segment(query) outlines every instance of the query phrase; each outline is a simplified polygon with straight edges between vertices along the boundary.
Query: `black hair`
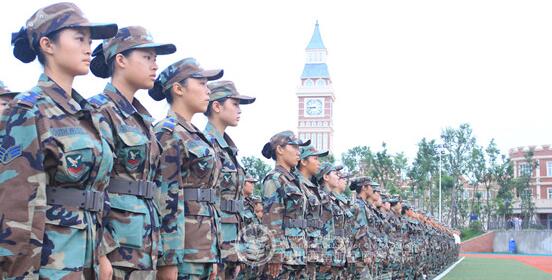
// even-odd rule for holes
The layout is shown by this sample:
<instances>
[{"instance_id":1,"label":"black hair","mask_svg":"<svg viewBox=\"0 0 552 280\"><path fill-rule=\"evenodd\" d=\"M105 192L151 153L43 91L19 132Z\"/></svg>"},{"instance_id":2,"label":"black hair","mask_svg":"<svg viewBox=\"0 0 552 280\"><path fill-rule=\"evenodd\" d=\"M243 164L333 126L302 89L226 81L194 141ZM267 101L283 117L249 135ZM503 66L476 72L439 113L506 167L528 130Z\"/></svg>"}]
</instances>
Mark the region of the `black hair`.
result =
<instances>
[{"instance_id":1,"label":"black hair","mask_svg":"<svg viewBox=\"0 0 552 280\"><path fill-rule=\"evenodd\" d=\"M230 98L228 97L224 97L222 98L217 100L211 101L209 103L207 109L203 114L207 117L209 117L213 114L213 110L212 107L214 103L214 102L218 102L220 104L224 104L224 102Z\"/></svg>"},{"instance_id":2,"label":"black hair","mask_svg":"<svg viewBox=\"0 0 552 280\"><path fill-rule=\"evenodd\" d=\"M268 142L263 146L262 152L261 152L264 157L268 159L271 159L275 161L277 160L275 149L273 149L271 144L272 143Z\"/></svg>"},{"instance_id":3,"label":"black hair","mask_svg":"<svg viewBox=\"0 0 552 280\"><path fill-rule=\"evenodd\" d=\"M103 50L103 43L100 43L94 50L92 54L93 58L90 65L91 72L96 76L102 78L107 78L112 76L114 72L115 68L115 57L118 55L116 54L113 56L106 62L105 56ZM136 49L130 49L117 53L127 57Z\"/></svg>"}]
</instances>

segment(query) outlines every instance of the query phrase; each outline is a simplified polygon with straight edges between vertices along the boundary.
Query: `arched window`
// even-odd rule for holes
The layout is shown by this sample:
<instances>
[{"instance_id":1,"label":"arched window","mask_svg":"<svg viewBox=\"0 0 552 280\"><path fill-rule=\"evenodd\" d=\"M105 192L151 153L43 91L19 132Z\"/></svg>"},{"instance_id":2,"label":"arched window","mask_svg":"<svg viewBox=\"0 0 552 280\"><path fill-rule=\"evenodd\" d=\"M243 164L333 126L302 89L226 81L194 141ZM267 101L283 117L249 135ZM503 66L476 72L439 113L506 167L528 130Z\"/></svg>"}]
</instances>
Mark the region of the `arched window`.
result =
<instances>
[{"instance_id":1,"label":"arched window","mask_svg":"<svg viewBox=\"0 0 552 280\"><path fill-rule=\"evenodd\" d=\"M314 85L313 81L311 79L307 79L305 82L305 87L313 87Z\"/></svg>"},{"instance_id":2,"label":"arched window","mask_svg":"<svg viewBox=\"0 0 552 280\"><path fill-rule=\"evenodd\" d=\"M326 81L323 79L318 79L316 82L316 86L320 88L323 87L327 86L326 85Z\"/></svg>"}]
</instances>

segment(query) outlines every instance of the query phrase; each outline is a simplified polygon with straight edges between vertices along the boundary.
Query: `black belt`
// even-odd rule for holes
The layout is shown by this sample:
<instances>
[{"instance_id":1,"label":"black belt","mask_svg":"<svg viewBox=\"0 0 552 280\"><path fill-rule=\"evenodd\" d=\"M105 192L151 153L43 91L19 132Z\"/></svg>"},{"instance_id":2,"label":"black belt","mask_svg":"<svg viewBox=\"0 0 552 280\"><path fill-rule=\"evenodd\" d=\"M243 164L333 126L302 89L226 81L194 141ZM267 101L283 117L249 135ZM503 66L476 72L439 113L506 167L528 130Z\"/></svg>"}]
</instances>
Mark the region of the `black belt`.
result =
<instances>
[{"instance_id":1,"label":"black belt","mask_svg":"<svg viewBox=\"0 0 552 280\"><path fill-rule=\"evenodd\" d=\"M220 205L220 209L223 211L231 213L239 213L243 210L244 206L244 204L243 200L226 200L222 199Z\"/></svg>"},{"instance_id":2,"label":"black belt","mask_svg":"<svg viewBox=\"0 0 552 280\"><path fill-rule=\"evenodd\" d=\"M319 219L308 219L307 222L307 226L312 228L321 229L323 228L323 221Z\"/></svg>"},{"instance_id":3,"label":"black belt","mask_svg":"<svg viewBox=\"0 0 552 280\"><path fill-rule=\"evenodd\" d=\"M47 203L51 205L56 205L72 207L77 207L87 211L94 212L98 212L103 210L104 198L104 193L97 191L58 187L46 187L46 193Z\"/></svg>"},{"instance_id":4,"label":"black belt","mask_svg":"<svg viewBox=\"0 0 552 280\"><path fill-rule=\"evenodd\" d=\"M137 196L146 199L153 199L155 191L157 187L155 183L150 181L143 180L139 180L133 181L124 179L116 178L110 178L109 187L108 185L107 191L111 193L125 194Z\"/></svg>"},{"instance_id":5,"label":"black belt","mask_svg":"<svg viewBox=\"0 0 552 280\"><path fill-rule=\"evenodd\" d=\"M184 201L193 201L204 202L215 203L216 199L216 193L214 189L200 188L184 188Z\"/></svg>"},{"instance_id":6,"label":"black belt","mask_svg":"<svg viewBox=\"0 0 552 280\"><path fill-rule=\"evenodd\" d=\"M289 228L306 228L307 226L307 220L303 219L286 219L288 220L284 220L284 227Z\"/></svg>"}]
</instances>

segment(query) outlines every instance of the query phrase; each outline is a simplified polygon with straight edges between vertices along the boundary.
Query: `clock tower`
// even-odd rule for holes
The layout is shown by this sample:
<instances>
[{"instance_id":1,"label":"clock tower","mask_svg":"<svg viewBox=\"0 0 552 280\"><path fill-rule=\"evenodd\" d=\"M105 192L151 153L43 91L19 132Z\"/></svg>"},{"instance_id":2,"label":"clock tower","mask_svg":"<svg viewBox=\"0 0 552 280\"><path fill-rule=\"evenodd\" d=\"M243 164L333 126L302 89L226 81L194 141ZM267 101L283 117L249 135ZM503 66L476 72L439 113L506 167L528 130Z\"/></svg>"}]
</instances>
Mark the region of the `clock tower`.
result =
<instances>
[{"instance_id":1,"label":"clock tower","mask_svg":"<svg viewBox=\"0 0 552 280\"><path fill-rule=\"evenodd\" d=\"M326 62L327 50L324 45L321 36L318 22L316 22L312 37L305 51L305 65L301 77L301 82L297 89L298 105L298 134L300 139L305 140L310 139L313 145L319 150L328 150L332 153L333 139L333 104L335 98L331 80Z\"/></svg>"}]
</instances>

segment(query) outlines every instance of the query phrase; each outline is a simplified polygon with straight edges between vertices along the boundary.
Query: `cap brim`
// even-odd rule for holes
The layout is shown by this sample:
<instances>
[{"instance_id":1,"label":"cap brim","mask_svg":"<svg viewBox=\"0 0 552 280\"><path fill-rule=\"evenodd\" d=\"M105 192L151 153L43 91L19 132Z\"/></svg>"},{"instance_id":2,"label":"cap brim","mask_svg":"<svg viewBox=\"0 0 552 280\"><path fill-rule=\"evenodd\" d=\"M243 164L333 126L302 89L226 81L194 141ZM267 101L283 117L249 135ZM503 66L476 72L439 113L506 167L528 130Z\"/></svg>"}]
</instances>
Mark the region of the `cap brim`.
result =
<instances>
[{"instance_id":1,"label":"cap brim","mask_svg":"<svg viewBox=\"0 0 552 280\"><path fill-rule=\"evenodd\" d=\"M320 152L312 154L315 156L322 157L323 157L327 156L329 153L329 151L323 151L325 152Z\"/></svg>"},{"instance_id":2,"label":"cap brim","mask_svg":"<svg viewBox=\"0 0 552 280\"><path fill-rule=\"evenodd\" d=\"M243 95L238 95L236 96L229 96L229 98L235 99L239 100L239 103L243 105L250 104L255 102L256 98Z\"/></svg>"},{"instance_id":3,"label":"cap brim","mask_svg":"<svg viewBox=\"0 0 552 280\"><path fill-rule=\"evenodd\" d=\"M166 55L175 53L177 49L175 45L173 44L169 44L149 43L145 43L147 44L143 44L133 47L133 49L146 48L153 48L156 52L157 55Z\"/></svg>"},{"instance_id":4,"label":"cap brim","mask_svg":"<svg viewBox=\"0 0 552 280\"><path fill-rule=\"evenodd\" d=\"M209 81L217 80L221 78L222 78L223 74L224 74L224 70L220 69L217 69L213 70L204 70L195 74L197 76L192 78L200 77L205 78Z\"/></svg>"},{"instance_id":5,"label":"cap brim","mask_svg":"<svg viewBox=\"0 0 552 280\"><path fill-rule=\"evenodd\" d=\"M84 23L86 24L81 24L78 26L82 27L86 27L90 28L91 35L91 39L106 39L114 37L117 34L118 28L117 24L113 24L91 23Z\"/></svg>"}]
</instances>

